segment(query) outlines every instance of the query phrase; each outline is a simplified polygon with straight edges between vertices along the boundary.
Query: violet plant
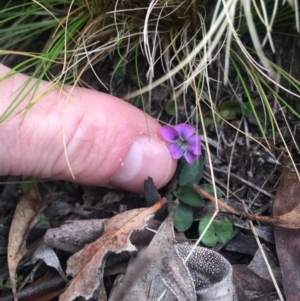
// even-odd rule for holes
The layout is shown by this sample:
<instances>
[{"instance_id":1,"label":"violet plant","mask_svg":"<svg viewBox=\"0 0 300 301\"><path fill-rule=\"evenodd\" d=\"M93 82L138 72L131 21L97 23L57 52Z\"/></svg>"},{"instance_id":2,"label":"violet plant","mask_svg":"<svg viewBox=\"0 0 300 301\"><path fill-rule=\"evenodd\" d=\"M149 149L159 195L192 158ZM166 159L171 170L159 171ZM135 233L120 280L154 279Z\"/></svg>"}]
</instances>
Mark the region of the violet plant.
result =
<instances>
[{"instance_id":1,"label":"violet plant","mask_svg":"<svg viewBox=\"0 0 300 301\"><path fill-rule=\"evenodd\" d=\"M171 143L169 147L170 154L174 159L178 159L184 156L187 162L183 166L179 174L179 187L172 193L180 201L174 217L174 226L179 232L183 232L190 228L194 220L194 209L197 207L202 207L204 204L203 196L194 190L193 185L195 184L199 184L202 178L203 170L203 158L201 156L201 137L195 133L195 129L193 126L185 124L178 124L177 126L173 127L167 125L162 127L161 132L162 135L165 140ZM204 236L202 242L208 246L212 246L218 242L223 243L227 241L232 237L233 227L229 220L222 222L214 221L209 229ZM199 234L200 236L210 219L209 215L200 220L198 227ZM211 194L213 194L213 186L210 184L201 184L200 186ZM217 198L221 197L221 193L217 189Z\"/></svg>"},{"instance_id":2,"label":"violet plant","mask_svg":"<svg viewBox=\"0 0 300 301\"><path fill-rule=\"evenodd\" d=\"M167 125L162 127L161 132L162 135L165 140L171 143L169 147L170 154L174 159L178 159L184 156L186 160L189 164L193 164L201 154L201 139L199 135L195 134L195 128L192 126L187 124L181 123L174 127L169 126Z\"/></svg>"}]
</instances>

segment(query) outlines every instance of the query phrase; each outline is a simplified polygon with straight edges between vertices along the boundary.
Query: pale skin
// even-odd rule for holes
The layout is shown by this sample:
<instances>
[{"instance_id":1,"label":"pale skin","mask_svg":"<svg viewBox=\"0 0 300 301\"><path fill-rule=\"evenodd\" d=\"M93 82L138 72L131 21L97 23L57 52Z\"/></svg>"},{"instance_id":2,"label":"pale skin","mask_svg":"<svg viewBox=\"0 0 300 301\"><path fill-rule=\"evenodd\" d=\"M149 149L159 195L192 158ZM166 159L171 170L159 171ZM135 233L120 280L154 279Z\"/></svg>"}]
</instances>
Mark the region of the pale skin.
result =
<instances>
[{"instance_id":1,"label":"pale skin","mask_svg":"<svg viewBox=\"0 0 300 301\"><path fill-rule=\"evenodd\" d=\"M0 175L18 175L67 180L89 185L102 185L125 189L129 191L142 192L144 180L151 176L158 188L164 186L171 178L176 168L177 162L172 159L160 133L161 126L156 120L147 115L148 128L144 112L138 109L122 100L107 94L81 88L68 87L62 92L58 88L40 99L27 113L24 120L20 113L28 103L29 97L21 105L16 113L6 122L0 126ZM0 82L0 116L15 97L15 93L28 77L20 73ZM49 83L45 81L40 84L36 95L40 95L49 87ZM8 68L0 64L0 79L8 72Z\"/></svg>"}]
</instances>

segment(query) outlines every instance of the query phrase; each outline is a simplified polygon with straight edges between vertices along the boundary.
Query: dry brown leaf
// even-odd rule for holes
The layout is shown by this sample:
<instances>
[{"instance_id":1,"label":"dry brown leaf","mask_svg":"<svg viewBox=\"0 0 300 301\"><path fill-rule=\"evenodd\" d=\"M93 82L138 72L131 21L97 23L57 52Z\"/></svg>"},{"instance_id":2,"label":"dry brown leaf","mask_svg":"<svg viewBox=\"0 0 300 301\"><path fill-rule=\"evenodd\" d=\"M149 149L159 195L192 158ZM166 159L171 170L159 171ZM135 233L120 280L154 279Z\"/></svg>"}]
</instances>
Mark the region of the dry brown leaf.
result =
<instances>
[{"instance_id":1,"label":"dry brown leaf","mask_svg":"<svg viewBox=\"0 0 300 301\"><path fill-rule=\"evenodd\" d=\"M26 239L30 230L36 223L39 219L40 213L44 211L47 206L53 199L53 195L40 199L36 188L32 187L29 192L28 192L21 197L17 205L13 218L9 234L8 249L8 266L14 299L16 301L18 300L16 289L15 273L19 262L23 258L27 251L26 246Z\"/></svg>"},{"instance_id":2,"label":"dry brown leaf","mask_svg":"<svg viewBox=\"0 0 300 301\"><path fill-rule=\"evenodd\" d=\"M239 285L245 290L250 291L259 291L260 294L265 294L270 293L274 291L274 286L271 280L262 278L245 265L238 265L238 264L233 266L234 276L238 281Z\"/></svg>"},{"instance_id":3,"label":"dry brown leaf","mask_svg":"<svg viewBox=\"0 0 300 301\"><path fill-rule=\"evenodd\" d=\"M297 229L288 229L274 226L274 233L276 245L276 249L282 273L282 278L285 295L287 301L299 301L300 283L300 262L299 258L300 250L300 227ZM281 180L274 200L273 211L274 218L276 218L284 216L291 219L291 223L295 224L300 221L300 217L298 212L300 201L300 183L296 173L293 169L288 159L285 159Z\"/></svg>"},{"instance_id":4,"label":"dry brown leaf","mask_svg":"<svg viewBox=\"0 0 300 301\"><path fill-rule=\"evenodd\" d=\"M278 300L274 285L272 281L266 264L260 248L258 247L252 260L248 266L239 264L233 265L233 269L234 281L238 298L239 301L261 300L268 301L274 300ZM273 256L272 252L264 245L261 246L265 255L277 281L281 283L281 277L279 269L278 263Z\"/></svg>"},{"instance_id":5,"label":"dry brown leaf","mask_svg":"<svg viewBox=\"0 0 300 301\"><path fill-rule=\"evenodd\" d=\"M30 261L31 265L40 260L41 260L48 266L53 268L57 270L57 271L60 275L65 281L67 283L68 281L61 267L60 262L58 258L56 253L46 244L42 243L35 252L34 252Z\"/></svg>"},{"instance_id":6,"label":"dry brown leaf","mask_svg":"<svg viewBox=\"0 0 300 301\"><path fill-rule=\"evenodd\" d=\"M275 222L274 224L281 227L292 229L300 229L300 204L298 204L293 210L287 213L274 218ZM298 179L298 187L300 187L300 183ZM300 195L300 193L298 197L299 199Z\"/></svg>"},{"instance_id":7,"label":"dry brown leaf","mask_svg":"<svg viewBox=\"0 0 300 301\"><path fill-rule=\"evenodd\" d=\"M60 297L59 301L71 301L78 297L82 297L89 300L103 285L102 277L106 256L109 252L119 253L123 251L135 251L136 249L131 243L129 239L130 236L133 231L143 229L146 225L148 220L160 209L167 204L167 200L163 197L160 201L151 207L131 210L120 214L109 219L105 222L105 230L103 235L93 243L88 245L83 249L69 258L67 265L67 274L74 277L69 285ZM103 295L100 300L106 300ZM101 289L101 293L105 290Z\"/></svg>"}]
</instances>

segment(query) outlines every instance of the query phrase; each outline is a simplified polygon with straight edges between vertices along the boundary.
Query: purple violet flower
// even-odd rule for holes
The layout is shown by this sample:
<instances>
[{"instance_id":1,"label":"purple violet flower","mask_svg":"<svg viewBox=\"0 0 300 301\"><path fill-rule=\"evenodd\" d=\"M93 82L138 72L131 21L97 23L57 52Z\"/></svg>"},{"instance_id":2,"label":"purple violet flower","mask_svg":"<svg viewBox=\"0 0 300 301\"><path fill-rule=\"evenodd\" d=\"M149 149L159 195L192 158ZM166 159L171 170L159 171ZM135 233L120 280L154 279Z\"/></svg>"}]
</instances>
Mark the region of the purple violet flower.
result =
<instances>
[{"instance_id":1,"label":"purple violet flower","mask_svg":"<svg viewBox=\"0 0 300 301\"><path fill-rule=\"evenodd\" d=\"M171 143L169 147L170 154L174 159L178 159L184 156L187 162L191 165L201 154L201 139L199 135L195 134L195 129L193 126L181 123L176 126L172 127L167 125L162 127L161 132L162 135L165 140Z\"/></svg>"}]
</instances>

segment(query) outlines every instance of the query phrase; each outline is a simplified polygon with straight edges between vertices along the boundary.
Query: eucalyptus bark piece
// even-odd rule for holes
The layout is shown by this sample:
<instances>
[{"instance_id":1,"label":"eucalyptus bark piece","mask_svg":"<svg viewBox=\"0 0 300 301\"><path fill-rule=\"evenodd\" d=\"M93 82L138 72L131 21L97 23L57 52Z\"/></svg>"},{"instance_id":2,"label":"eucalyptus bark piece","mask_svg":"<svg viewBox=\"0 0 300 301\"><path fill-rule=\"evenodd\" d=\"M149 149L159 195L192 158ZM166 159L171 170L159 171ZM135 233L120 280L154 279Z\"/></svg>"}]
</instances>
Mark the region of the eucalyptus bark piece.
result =
<instances>
[{"instance_id":1,"label":"eucalyptus bark piece","mask_svg":"<svg viewBox=\"0 0 300 301\"><path fill-rule=\"evenodd\" d=\"M82 220L68 221L64 224L56 228L48 229L44 237L44 241L49 247L53 248L57 248L73 254L77 252L83 248L87 244L91 243L97 239L103 234L104 230L104 224L105 220L103 219L101 220L93 219L91 220Z\"/></svg>"}]
</instances>

